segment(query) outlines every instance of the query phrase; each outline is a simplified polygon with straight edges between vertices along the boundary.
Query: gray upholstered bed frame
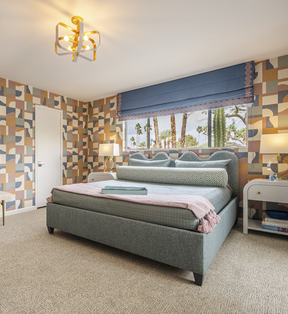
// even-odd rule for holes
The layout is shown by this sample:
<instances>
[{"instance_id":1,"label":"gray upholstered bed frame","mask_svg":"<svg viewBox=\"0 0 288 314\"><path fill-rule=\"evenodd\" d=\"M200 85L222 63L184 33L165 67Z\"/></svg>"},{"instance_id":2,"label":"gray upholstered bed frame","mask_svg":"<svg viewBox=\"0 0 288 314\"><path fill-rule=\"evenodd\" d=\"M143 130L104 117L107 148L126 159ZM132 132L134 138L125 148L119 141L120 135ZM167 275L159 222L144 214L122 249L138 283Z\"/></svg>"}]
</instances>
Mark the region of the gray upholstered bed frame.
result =
<instances>
[{"instance_id":1,"label":"gray upholstered bed frame","mask_svg":"<svg viewBox=\"0 0 288 314\"><path fill-rule=\"evenodd\" d=\"M232 153L224 151L213 153L208 160L217 160L232 159L226 168L229 176L229 184L233 190L233 194L231 200L218 214L222 220L216 226L211 234L207 234L149 223L81 209L52 203L47 203L47 225L49 233L53 233L55 228L91 240L170 265L193 272L196 285L202 285L205 273L237 219L238 213L238 158ZM195 153L187 152L182 155L178 160L189 161L203 161ZM143 158L138 156L135 158Z\"/></svg>"}]
</instances>

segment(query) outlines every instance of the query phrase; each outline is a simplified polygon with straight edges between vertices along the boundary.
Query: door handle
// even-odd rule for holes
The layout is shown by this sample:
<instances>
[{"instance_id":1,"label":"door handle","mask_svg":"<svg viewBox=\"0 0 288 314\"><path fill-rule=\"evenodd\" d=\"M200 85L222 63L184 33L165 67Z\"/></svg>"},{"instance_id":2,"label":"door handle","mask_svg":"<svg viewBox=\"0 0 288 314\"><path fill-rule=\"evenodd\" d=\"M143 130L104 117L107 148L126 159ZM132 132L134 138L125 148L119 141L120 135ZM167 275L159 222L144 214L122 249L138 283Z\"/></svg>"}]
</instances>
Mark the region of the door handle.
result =
<instances>
[{"instance_id":1,"label":"door handle","mask_svg":"<svg viewBox=\"0 0 288 314\"><path fill-rule=\"evenodd\" d=\"M38 167L42 167L43 165L47 165L41 161L38 161Z\"/></svg>"}]
</instances>

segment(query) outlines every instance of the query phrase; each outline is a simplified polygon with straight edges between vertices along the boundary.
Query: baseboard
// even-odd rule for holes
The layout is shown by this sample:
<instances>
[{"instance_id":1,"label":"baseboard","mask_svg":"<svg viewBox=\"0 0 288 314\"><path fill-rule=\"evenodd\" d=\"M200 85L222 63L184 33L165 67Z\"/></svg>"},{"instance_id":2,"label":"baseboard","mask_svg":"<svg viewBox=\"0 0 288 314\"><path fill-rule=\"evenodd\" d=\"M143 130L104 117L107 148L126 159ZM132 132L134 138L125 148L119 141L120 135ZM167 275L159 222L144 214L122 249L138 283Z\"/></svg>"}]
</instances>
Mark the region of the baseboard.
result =
<instances>
[{"instance_id":1,"label":"baseboard","mask_svg":"<svg viewBox=\"0 0 288 314\"><path fill-rule=\"evenodd\" d=\"M7 211L5 211L5 216L9 216L12 215L26 212L34 210L38 209L37 208L36 206L31 206L33 207L29 207L18 209ZM2 217L2 211L1 209L0 217Z\"/></svg>"}]
</instances>

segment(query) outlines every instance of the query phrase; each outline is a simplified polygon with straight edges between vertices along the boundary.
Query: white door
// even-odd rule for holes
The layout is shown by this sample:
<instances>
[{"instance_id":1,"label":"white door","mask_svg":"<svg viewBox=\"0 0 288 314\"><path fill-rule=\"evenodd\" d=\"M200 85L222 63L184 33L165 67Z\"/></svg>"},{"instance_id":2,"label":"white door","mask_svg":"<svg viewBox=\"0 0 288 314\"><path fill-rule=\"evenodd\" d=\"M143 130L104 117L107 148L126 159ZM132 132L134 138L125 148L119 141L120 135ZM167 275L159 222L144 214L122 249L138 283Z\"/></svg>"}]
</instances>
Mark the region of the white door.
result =
<instances>
[{"instance_id":1,"label":"white door","mask_svg":"<svg viewBox=\"0 0 288 314\"><path fill-rule=\"evenodd\" d=\"M50 196L50 193L53 187L62 185L62 112L63 111L35 105L35 110L35 177L36 199L36 207L41 207L46 206L46 198Z\"/></svg>"}]
</instances>

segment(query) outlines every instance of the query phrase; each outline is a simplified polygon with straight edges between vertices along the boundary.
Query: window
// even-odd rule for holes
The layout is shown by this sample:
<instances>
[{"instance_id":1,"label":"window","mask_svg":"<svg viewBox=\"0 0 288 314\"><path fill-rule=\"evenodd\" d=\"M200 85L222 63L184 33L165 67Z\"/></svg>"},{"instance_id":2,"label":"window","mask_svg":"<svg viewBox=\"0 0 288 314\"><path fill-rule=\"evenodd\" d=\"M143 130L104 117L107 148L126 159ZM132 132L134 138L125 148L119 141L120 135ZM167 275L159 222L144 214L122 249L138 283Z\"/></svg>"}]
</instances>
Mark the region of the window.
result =
<instances>
[{"instance_id":1,"label":"window","mask_svg":"<svg viewBox=\"0 0 288 314\"><path fill-rule=\"evenodd\" d=\"M152 118L126 121L126 137L127 149L139 149L156 148L173 149L195 147L240 147L246 145L246 105L237 105L216 109L196 111L168 116L161 116Z\"/></svg>"}]
</instances>

